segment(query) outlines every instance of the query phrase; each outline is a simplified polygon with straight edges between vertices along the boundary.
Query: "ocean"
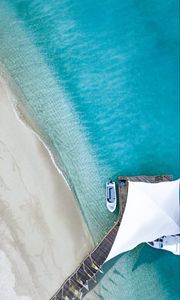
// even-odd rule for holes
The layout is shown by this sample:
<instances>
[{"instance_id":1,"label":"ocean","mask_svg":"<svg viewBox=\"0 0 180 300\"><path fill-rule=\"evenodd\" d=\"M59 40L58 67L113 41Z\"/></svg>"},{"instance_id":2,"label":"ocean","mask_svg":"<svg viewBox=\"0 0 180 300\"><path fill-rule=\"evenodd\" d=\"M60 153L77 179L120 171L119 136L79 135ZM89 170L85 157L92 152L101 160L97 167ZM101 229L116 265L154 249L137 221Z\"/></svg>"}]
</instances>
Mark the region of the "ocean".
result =
<instances>
[{"instance_id":1,"label":"ocean","mask_svg":"<svg viewBox=\"0 0 180 300\"><path fill-rule=\"evenodd\" d=\"M98 243L117 218L117 212L110 215L105 206L105 181L110 178L114 179L119 175L139 175L172 174L175 178L179 178L179 100L178 49L179 45L178 18L178 0L146 0L142 1L132 0L107 0L103 1L75 0L50 1L46 0L0 0L0 62L9 74L9 80L14 82L21 94L18 105L26 108L35 123L39 133L50 149L58 166L62 171L76 198L95 244ZM105 300L178 299L179 287L179 259L171 254L152 249L146 245L141 245L132 251L122 255L105 266L106 273L99 283L100 293L99 298Z\"/></svg>"}]
</instances>

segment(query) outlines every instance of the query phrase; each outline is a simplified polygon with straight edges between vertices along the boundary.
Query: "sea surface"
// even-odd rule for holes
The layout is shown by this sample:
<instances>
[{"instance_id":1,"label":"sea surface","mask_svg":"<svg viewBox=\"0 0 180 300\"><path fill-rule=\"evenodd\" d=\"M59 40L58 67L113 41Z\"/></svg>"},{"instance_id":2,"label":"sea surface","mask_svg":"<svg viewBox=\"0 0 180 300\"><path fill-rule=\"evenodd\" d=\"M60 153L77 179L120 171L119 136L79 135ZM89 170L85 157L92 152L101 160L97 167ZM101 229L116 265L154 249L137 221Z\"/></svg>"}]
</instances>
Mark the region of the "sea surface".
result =
<instances>
[{"instance_id":1,"label":"sea surface","mask_svg":"<svg viewBox=\"0 0 180 300\"><path fill-rule=\"evenodd\" d=\"M15 83L21 95L17 104L24 107L34 121L39 133L51 150L57 164L60 168L74 193L95 243L99 242L118 216L107 212L105 205L105 181L109 178L113 179L120 175L139 175L172 174L175 178L179 178L179 138L178 49L179 45L178 18L178 0L98 0L31 0L0 0L0 61L9 76L9 80ZM106 273L99 284L100 291L99 299L110 300L176 300L179 296L179 287L180 266L178 258L170 253L158 251L145 245L141 245L135 249L113 260L105 266Z\"/></svg>"}]
</instances>

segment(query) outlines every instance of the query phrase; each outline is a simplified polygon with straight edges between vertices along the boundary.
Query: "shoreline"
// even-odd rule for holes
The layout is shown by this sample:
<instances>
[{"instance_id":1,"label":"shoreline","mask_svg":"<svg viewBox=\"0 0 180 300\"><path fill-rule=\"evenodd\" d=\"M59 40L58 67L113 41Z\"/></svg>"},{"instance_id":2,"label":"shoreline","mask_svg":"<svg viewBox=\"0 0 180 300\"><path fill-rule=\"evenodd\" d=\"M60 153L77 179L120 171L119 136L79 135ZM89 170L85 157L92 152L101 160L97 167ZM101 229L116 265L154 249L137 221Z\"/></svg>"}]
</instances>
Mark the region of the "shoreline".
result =
<instances>
[{"instance_id":1,"label":"shoreline","mask_svg":"<svg viewBox=\"0 0 180 300\"><path fill-rule=\"evenodd\" d=\"M7 91L11 91L9 96L11 97L10 102L13 112L18 122L33 134L45 148L46 149L51 160L54 166L59 174L63 179L65 183L65 184L71 193L72 193L76 207L81 215L84 225L86 231L89 236L91 244L94 245L94 242L89 229L85 221L80 208L76 200L76 196L70 186L67 179L66 178L56 162L56 160L51 150L49 145L46 143L41 135L40 131L37 126L36 122L32 119L30 115L26 109L25 105L24 105L19 102L18 104L18 98L24 97L21 93L21 92L13 81L8 75L8 73L5 69L1 63L0 64L0 87L2 83L3 85Z\"/></svg>"},{"instance_id":2,"label":"shoreline","mask_svg":"<svg viewBox=\"0 0 180 300\"><path fill-rule=\"evenodd\" d=\"M71 192L73 192L72 191L68 182L59 167L58 167L54 157L50 149L47 144L43 141L43 139L38 132L37 126L29 116L27 116L28 114L25 110L25 108L17 102L16 98L18 98L18 94L17 87L15 88L13 84L6 74L5 76L6 72L5 71L1 71L3 68L1 64L0 65L0 84L2 83L6 90L10 90L13 95L14 95L13 99L10 99L12 109L18 121L29 130L32 131L32 132L43 145L46 149L52 161L52 162L60 175L61 176L62 176L67 186Z\"/></svg>"},{"instance_id":3,"label":"shoreline","mask_svg":"<svg viewBox=\"0 0 180 300\"><path fill-rule=\"evenodd\" d=\"M50 298L59 286L64 280L93 247L93 243L72 192L68 184L61 171L57 166L54 158L50 150L39 135L34 129L33 123L31 128L29 121L24 118L24 114L19 109L19 105L17 102L17 94L9 85L9 81L5 81L4 72L0 72L0 80L1 98L0 104L2 107L0 114L2 114L1 121L2 125L0 130L1 144L3 139L2 154L2 159L6 161L0 172L0 177L3 189L0 204L0 208L2 219L0 223L0 230L2 238L0 250L4 252L11 266L12 273L10 277L15 276L14 293L16 290L19 300L19 295L26 295L21 299L30 299L34 300L38 299L42 300ZM35 185L39 177L43 181L42 188ZM7 156L7 149L3 148L8 144L11 150ZM14 163L15 171L11 172L6 176ZM26 233L30 234L32 240L30 244ZM50 275L50 279L47 271L44 265L48 268ZM12 246L9 240L13 240L14 246ZM43 288L48 294L47 298L44 293ZM37 155L38 161L32 159ZM51 199L44 200L48 195ZM43 252L39 253L39 246ZM8 190L12 183L13 188ZM38 217L40 210L42 215ZM37 234L34 230L40 231ZM26 220L29 219L30 225ZM36 269L39 264L39 270ZM36 154L32 151L36 150ZM33 224L33 232L31 227ZM62 238L62 242L58 241ZM33 146L31 150L31 143Z\"/></svg>"}]
</instances>

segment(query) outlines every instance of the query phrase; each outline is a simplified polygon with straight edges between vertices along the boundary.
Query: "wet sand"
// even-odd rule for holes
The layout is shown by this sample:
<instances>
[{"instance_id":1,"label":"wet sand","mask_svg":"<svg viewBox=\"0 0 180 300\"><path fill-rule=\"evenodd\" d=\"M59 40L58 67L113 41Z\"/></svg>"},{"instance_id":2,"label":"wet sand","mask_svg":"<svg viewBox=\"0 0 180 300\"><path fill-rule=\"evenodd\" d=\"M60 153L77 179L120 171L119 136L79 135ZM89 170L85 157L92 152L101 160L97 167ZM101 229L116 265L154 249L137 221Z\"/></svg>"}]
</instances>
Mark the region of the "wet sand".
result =
<instances>
[{"instance_id":1,"label":"wet sand","mask_svg":"<svg viewBox=\"0 0 180 300\"><path fill-rule=\"evenodd\" d=\"M6 85L2 79L0 79L0 238L0 299L7 300L48 300L70 274L93 247L92 242L72 194L62 177L53 164L47 151L44 146L33 132L21 123L16 117L13 111L11 101L15 96Z\"/></svg>"}]
</instances>

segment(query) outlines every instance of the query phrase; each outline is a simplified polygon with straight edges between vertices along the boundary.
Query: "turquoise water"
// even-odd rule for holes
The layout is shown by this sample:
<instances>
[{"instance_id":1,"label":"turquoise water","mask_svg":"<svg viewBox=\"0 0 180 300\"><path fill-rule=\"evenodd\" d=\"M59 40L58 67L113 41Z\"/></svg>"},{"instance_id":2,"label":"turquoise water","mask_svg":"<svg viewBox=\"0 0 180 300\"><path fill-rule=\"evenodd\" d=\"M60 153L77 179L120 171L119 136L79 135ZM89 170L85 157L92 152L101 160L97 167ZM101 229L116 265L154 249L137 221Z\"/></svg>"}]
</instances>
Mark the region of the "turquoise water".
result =
<instances>
[{"instance_id":1,"label":"turquoise water","mask_svg":"<svg viewBox=\"0 0 180 300\"><path fill-rule=\"evenodd\" d=\"M178 83L178 1L168 0L146 0L142 1L132 0L90 1L86 0L52 1L43 0L19 1L1 0L0 5L0 39L0 61L4 65L24 96L22 102L38 125L40 133L51 148L58 164L62 169L76 196L89 229L95 242L99 241L116 218L107 212L104 203L104 184L107 178L119 175L155 174L166 173L173 174L176 179L179 175ZM178 258L168 253L161 253L146 246L139 246L138 248L107 264L107 271L100 284L100 295L106 300L133 299L178 299L179 283Z\"/></svg>"}]
</instances>

